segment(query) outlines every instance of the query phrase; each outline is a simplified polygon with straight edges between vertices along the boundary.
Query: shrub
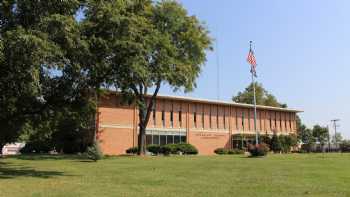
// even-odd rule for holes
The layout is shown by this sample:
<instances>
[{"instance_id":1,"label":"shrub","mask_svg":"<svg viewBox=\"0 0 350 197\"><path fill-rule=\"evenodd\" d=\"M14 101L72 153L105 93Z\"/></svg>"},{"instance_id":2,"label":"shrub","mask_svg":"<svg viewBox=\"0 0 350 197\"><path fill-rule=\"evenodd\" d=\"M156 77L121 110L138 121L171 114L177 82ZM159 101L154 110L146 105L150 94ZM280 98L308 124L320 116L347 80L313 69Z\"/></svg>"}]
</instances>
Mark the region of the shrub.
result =
<instances>
[{"instance_id":1,"label":"shrub","mask_svg":"<svg viewBox=\"0 0 350 197\"><path fill-rule=\"evenodd\" d=\"M179 152L182 152L183 154L192 155L198 154L198 152L197 148L190 144L184 143L179 143L181 144L177 144Z\"/></svg>"},{"instance_id":2,"label":"shrub","mask_svg":"<svg viewBox=\"0 0 350 197\"><path fill-rule=\"evenodd\" d=\"M249 144L248 146L248 150L250 153L252 157L266 156L269 150L269 148L267 144L262 143L260 144L255 145Z\"/></svg>"},{"instance_id":3,"label":"shrub","mask_svg":"<svg viewBox=\"0 0 350 197\"><path fill-rule=\"evenodd\" d=\"M137 148L139 147L132 147L126 150L127 155L128 154L137 154L139 149Z\"/></svg>"},{"instance_id":4,"label":"shrub","mask_svg":"<svg viewBox=\"0 0 350 197\"><path fill-rule=\"evenodd\" d=\"M340 148L341 152L350 152L350 140L344 140L344 141L340 143Z\"/></svg>"},{"instance_id":5,"label":"shrub","mask_svg":"<svg viewBox=\"0 0 350 197\"><path fill-rule=\"evenodd\" d=\"M276 133L275 133L272 138L271 141L271 150L275 152L280 152L282 150L282 146L280 140L280 139L277 135Z\"/></svg>"},{"instance_id":6,"label":"shrub","mask_svg":"<svg viewBox=\"0 0 350 197\"><path fill-rule=\"evenodd\" d=\"M218 148L214 150L214 153L221 155L225 154L229 154L228 153L229 150L225 148Z\"/></svg>"},{"instance_id":7,"label":"shrub","mask_svg":"<svg viewBox=\"0 0 350 197\"><path fill-rule=\"evenodd\" d=\"M160 153L161 153L161 146L159 145L152 144L147 146L147 151L151 152L152 154L156 155Z\"/></svg>"},{"instance_id":8,"label":"shrub","mask_svg":"<svg viewBox=\"0 0 350 197\"><path fill-rule=\"evenodd\" d=\"M103 158L103 154L98 143L99 142L95 142L93 145L88 147L86 153L87 158L92 160L95 161L99 160Z\"/></svg>"},{"instance_id":9,"label":"shrub","mask_svg":"<svg viewBox=\"0 0 350 197\"><path fill-rule=\"evenodd\" d=\"M214 150L215 153L219 155L230 154L230 155L235 154L244 154L244 150L236 149L220 148L218 148Z\"/></svg>"},{"instance_id":10,"label":"shrub","mask_svg":"<svg viewBox=\"0 0 350 197\"><path fill-rule=\"evenodd\" d=\"M168 145L164 145L163 148L162 152L165 154L179 154L180 151L179 148L178 144L166 144Z\"/></svg>"},{"instance_id":11,"label":"shrub","mask_svg":"<svg viewBox=\"0 0 350 197\"><path fill-rule=\"evenodd\" d=\"M160 149L160 153L164 154L165 155L170 155L171 154L173 149L172 150L172 146L168 145L163 145L165 146L161 146Z\"/></svg>"},{"instance_id":12,"label":"shrub","mask_svg":"<svg viewBox=\"0 0 350 197\"><path fill-rule=\"evenodd\" d=\"M238 149L229 149L227 154L243 154L246 152L244 150Z\"/></svg>"}]
</instances>

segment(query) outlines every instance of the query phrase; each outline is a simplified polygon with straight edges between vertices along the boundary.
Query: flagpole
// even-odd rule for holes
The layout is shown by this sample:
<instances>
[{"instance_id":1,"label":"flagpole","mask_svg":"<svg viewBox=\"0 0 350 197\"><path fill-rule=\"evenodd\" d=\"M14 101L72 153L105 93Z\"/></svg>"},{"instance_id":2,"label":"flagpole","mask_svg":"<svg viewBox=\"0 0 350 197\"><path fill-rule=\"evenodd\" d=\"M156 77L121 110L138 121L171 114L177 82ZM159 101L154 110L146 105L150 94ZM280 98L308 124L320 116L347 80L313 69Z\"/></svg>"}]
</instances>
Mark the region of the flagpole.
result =
<instances>
[{"instance_id":1,"label":"flagpole","mask_svg":"<svg viewBox=\"0 0 350 197\"><path fill-rule=\"evenodd\" d=\"M254 129L256 136L255 135L256 139L256 144L259 144L259 140L257 128L256 122L257 124L257 116L256 101L256 95L255 80L255 75L254 77L255 73L253 72L251 72L252 76L253 89L254 101ZM252 50L252 41L250 41L250 50Z\"/></svg>"},{"instance_id":2,"label":"flagpole","mask_svg":"<svg viewBox=\"0 0 350 197\"><path fill-rule=\"evenodd\" d=\"M256 101L256 94L255 83L255 79L254 81L255 77L253 73L252 74L252 81L253 85L254 105L254 129L256 136L256 144L259 144L259 140L257 128L256 122L257 124L257 116Z\"/></svg>"}]
</instances>

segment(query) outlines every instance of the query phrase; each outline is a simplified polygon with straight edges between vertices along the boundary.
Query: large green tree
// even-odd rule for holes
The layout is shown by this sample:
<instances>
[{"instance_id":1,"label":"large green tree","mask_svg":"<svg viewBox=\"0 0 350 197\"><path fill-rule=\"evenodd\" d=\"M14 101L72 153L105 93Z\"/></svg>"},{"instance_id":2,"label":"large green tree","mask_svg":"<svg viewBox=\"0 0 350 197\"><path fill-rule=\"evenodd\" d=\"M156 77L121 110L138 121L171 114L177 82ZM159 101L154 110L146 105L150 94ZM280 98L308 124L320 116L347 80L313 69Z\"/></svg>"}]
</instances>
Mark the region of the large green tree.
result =
<instances>
[{"instance_id":1,"label":"large green tree","mask_svg":"<svg viewBox=\"0 0 350 197\"><path fill-rule=\"evenodd\" d=\"M264 88L262 84L255 82L256 96L256 101L257 105L262 105L276 107L281 107L285 108L288 106L285 104L279 103L275 96L270 93ZM242 92L238 92L238 94L232 98L233 101L238 103L242 103L253 104L254 102L253 82Z\"/></svg>"},{"instance_id":2,"label":"large green tree","mask_svg":"<svg viewBox=\"0 0 350 197\"><path fill-rule=\"evenodd\" d=\"M205 27L195 16L190 16L184 8L178 3L170 0L160 1L141 0L137 1L125 0L123 1L90 1L86 9L86 17L84 21L84 33L89 41L91 46L90 50L99 55L93 57L96 62L108 71L106 75L108 79L106 83L114 86L121 94L135 102L139 111L139 134L138 143L140 154L145 154L145 132L153 105L156 97L162 84L167 84L174 88L174 90L181 89L188 91L192 90L195 86L195 81L199 74L206 59L206 50L211 47L211 40ZM103 69L95 72L105 72Z\"/></svg>"},{"instance_id":3,"label":"large green tree","mask_svg":"<svg viewBox=\"0 0 350 197\"><path fill-rule=\"evenodd\" d=\"M316 142L318 142L321 146L321 148L323 148L325 144L326 144L329 139L329 132L327 127L323 127L319 125L315 125L313 128L312 132L314 139L315 137Z\"/></svg>"},{"instance_id":4,"label":"large green tree","mask_svg":"<svg viewBox=\"0 0 350 197\"><path fill-rule=\"evenodd\" d=\"M81 38L79 23L75 19L75 15L82 5L82 1L76 0L69 1L53 0L48 1L36 0L2 0L0 4L0 117L0 123L1 127L0 138L0 150L5 143L15 141L19 135L24 126L45 118L50 118L54 111L60 109L59 106L68 102L75 102L76 99L87 93L81 87L86 87L85 72L82 72L84 67L81 63L87 53L87 46Z\"/></svg>"}]
</instances>

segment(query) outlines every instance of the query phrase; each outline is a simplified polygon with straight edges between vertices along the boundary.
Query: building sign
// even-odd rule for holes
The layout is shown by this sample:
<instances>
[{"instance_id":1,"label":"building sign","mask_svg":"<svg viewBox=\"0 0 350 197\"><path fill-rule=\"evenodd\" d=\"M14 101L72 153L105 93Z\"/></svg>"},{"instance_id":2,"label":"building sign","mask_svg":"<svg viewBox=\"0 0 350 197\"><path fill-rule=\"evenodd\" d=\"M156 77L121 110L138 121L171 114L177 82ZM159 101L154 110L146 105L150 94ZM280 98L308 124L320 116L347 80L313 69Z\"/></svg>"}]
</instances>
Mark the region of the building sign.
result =
<instances>
[{"instance_id":1,"label":"building sign","mask_svg":"<svg viewBox=\"0 0 350 197\"><path fill-rule=\"evenodd\" d=\"M195 136L200 137L202 139L217 139L222 137L226 137L226 136L225 134L211 133L196 133Z\"/></svg>"}]
</instances>

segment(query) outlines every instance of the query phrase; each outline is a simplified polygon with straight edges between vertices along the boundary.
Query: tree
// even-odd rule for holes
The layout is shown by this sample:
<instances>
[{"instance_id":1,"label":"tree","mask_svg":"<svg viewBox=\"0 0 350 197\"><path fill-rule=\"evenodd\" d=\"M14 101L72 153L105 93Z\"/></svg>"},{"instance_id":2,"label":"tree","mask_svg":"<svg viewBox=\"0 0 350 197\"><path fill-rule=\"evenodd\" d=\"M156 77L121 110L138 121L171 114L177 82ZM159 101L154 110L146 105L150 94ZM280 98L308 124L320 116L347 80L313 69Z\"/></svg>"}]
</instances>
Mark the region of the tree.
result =
<instances>
[{"instance_id":1,"label":"tree","mask_svg":"<svg viewBox=\"0 0 350 197\"><path fill-rule=\"evenodd\" d=\"M303 133L305 133L306 127L307 126L303 124L300 117L297 114L296 116L296 124L297 134L297 138L299 141L303 141L302 140Z\"/></svg>"},{"instance_id":2,"label":"tree","mask_svg":"<svg viewBox=\"0 0 350 197\"><path fill-rule=\"evenodd\" d=\"M255 82L256 96L256 104L258 105L262 105L276 107L280 107L287 108L287 105L278 102L275 96L274 96L265 89L262 84ZM242 92L238 92L238 93L235 97L234 95L232 99L234 102L241 103L254 104L254 100L253 83L252 83Z\"/></svg>"},{"instance_id":3,"label":"tree","mask_svg":"<svg viewBox=\"0 0 350 197\"><path fill-rule=\"evenodd\" d=\"M275 152L280 152L282 149L282 145L280 139L280 137L275 133L274 133L271 140L271 150Z\"/></svg>"},{"instance_id":4,"label":"tree","mask_svg":"<svg viewBox=\"0 0 350 197\"><path fill-rule=\"evenodd\" d=\"M86 93L83 89L87 86L83 70L81 63L84 58L83 54L88 54L85 47L86 45L84 41L80 39L80 30L79 25L73 16L81 6L82 1L77 0L67 1L52 1L30 0L17 1L11 0L5 0L0 3L0 93L0 123L1 127L0 138L0 150L5 143L13 142L17 139L24 127L29 122L40 120L43 118L50 118L53 111L63 103L71 102ZM61 90L67 90L62 86L69 87L67 82L72 82L68 92L58 92Z\"/></svg>"},{"instance_id":5,"label":"tree","mask_svg":"<svg viewBox=\"0 0 350 197\"><path fill-rule=\"evenodd\" d=\"M320 143L321 147L323 148L327 141L328 141L329 137L329 132L327 127L321 127L320 125L316 125L313 127L312 134L314 138L315 138L316 142Z\"/></svg>"},{"instance_id":6,"label":"tree","mask_svg":"<svg viewBox=\"0 0 350 197\"><path fill-rule=\"evenodd\" d=\"M211 48L211 39L209 38L207 29L198 20L195 16L189 16L186 10L177 2L168 0L153 2L149 0L145 0L135 1L128 0L124 1L90 1L87 6L85 14L86 18L84 24L84 34L90 42L90 50L99 53L95 56L97 61L109 70L108 74L111 78L110 83L126 98L135 103L139 111L139 133L138 140L139 154L145 154L145 132L156 97L162 84L168 83L175 90L182 89L186 91L190 91L196 86L195 81L199 74L206 59L206 50Z\"/></svg>"}]
</instances>

